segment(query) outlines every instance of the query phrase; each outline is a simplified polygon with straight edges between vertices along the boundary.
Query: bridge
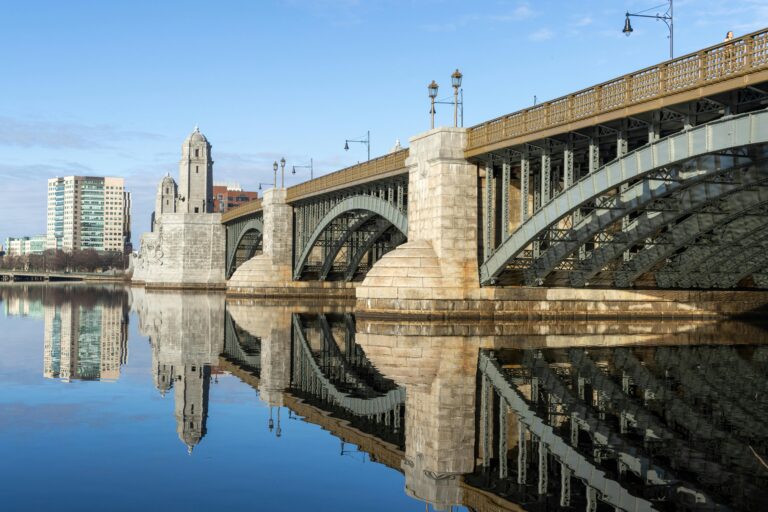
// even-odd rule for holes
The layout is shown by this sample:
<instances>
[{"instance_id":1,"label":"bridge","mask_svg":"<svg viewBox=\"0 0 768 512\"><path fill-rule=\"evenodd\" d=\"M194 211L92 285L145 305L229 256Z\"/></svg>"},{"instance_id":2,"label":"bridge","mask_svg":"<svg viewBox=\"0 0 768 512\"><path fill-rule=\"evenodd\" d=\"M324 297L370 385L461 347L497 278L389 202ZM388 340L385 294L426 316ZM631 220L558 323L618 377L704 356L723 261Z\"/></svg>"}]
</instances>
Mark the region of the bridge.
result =
<instances>
[{"instance_id":1,"label":"bridge","mask_svg":"<svg viewBox=\"0 0 768 512\"><path fill-rule=\"evenodd\" d=\"M410 147L286 189L269 189L261 202L250 203L225 213L228 289L232 294L285 295L334 290L356 296L359 308L374 311L475 311L487 308L488 301L520 304L520 288L568 288L583 301L609 300L595 290L654 290L670 294L615 295L625 301L664 303L649 312L710 312L715 295L675 294L674 290L753 290L731 313L743 312L766 300L754 290L768 289L768 221L768 166L768 30L761 30L469 128L438 128L412 138Z\"/></svg>"},{"instance_id":2,"label":"bridge","mask_svg":"<svg viewBox=\"0 0 768 512\"><path fill-rule=\"evenodd\" d=\"M442 509L461 504L472 510L658 510L676 506L693 510L758 509L766 496L766 474L755 454L766 454L768 437L765 428L764 374L768 364L765 330L748 324L703 322L679 323L667 330L651 323L569 324L556 325L512 324L485 331L468 329L469 324L358 322L348 314L280 314L264 313L258 332L274 334L260 339L230 321L219 366L263 392L264 384L258 375L269 367L286 369L280 403L305 420L321 426L346 444L354 444L374 460L404 473L407 494ZM289 340L289 345L276 350L274 340ZM276 395L261 398L271 404Z\"/></svg>"}]
</instances>

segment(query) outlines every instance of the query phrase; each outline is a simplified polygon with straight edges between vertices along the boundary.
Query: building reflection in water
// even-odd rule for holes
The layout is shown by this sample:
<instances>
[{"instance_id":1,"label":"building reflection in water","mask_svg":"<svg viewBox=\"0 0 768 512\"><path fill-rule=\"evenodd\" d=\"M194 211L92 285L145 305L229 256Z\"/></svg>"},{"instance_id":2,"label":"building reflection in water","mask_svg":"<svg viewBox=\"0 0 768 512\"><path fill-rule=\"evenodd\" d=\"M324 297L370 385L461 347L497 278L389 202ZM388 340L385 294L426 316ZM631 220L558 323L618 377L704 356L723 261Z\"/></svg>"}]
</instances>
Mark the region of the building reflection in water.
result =
<instances>
[{"instance_id":1,"label":"building reflection in water","mask_svg":"<svg viewBox=\"0 0 768 512\"><path fill-rule=\"evenodd\" d=\"M128 294L121 287L93 287L78 285L43 286L33 284L25 286L4 287L1 295L6 315L27 316L44 319L44 363L43 374L46 378L59 379L66 382L73 380L117 380L120 375L120 370L127 360Z\"/></svg>"},{"instance_id":2,"label":"building reflection in water","mask_svg":"<svg viewBox=\"0 0 768 512\"><path fill-rule=\"evenodd\" d=\"M472 510L758 510L768 499L768 471L757 459L768 452L768 437L763 426L768 415L768 385L764 377L768 368L768 347L764 330L747 324L702 322L625 323L452 324L357 321L349 314L293 314L289 308L230 307L233 337L226 342L220 365L259 390L267 404L288 407L290 412L323 427L346 443L356 445L372 459L404 473L406 493L443 511L460 505Z\"/></svg>"},{"instance_id":3,"label":"building reflection in water","mask_svg":"<svg viewBox=\"0 0 768 512\"><path fill-rule=\"evenodd\" d=\"M207 430L209 391L212 373L217 371L214 367L223 348L224 328L224 294L164 292L132 288L133 306L138 314L140 332L149 338L152 348L153 381L156 387L163 396L173 389L174 411L178 435L190 453L206 434Z\"/></svg>"}]
</instances>

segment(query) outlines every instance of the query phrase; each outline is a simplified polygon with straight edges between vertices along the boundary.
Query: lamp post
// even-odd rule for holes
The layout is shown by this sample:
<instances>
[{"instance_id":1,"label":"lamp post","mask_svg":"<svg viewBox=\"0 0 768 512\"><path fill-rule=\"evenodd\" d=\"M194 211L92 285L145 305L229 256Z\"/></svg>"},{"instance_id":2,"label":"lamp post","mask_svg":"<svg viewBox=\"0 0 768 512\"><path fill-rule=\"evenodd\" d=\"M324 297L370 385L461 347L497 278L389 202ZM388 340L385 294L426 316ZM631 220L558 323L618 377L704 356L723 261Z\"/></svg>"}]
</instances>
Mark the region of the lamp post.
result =
<instances>
[{"instance_id":1,"label":"lamp post","mask_svg":"<svg viewBox=\"0 0 768 512\"><path fill-rule=\"evenodd\" d=\"M262 185L266 185L267 186L272 185L272 184L264 182L260 182L259 185L258 190L262 190Z\"/></svg>"},{"instance_id":2,"label":"lamp post","mask_svg":"<svg viewBox=\"0 0 768 512\"><path fill-rule=\"evenodd\" d=\"M284 178L286 161L284 157L280 159L281 173L281 188L285 188L284 185Z\"/></svg>"},{"instance_id":3,"label":"lamp post","mask_svg":"<svg viewBox=\"0 0 768 512\"><path fill-rule=\"evenodd\" d=\"M292 168L292 174L296 174L296 168L309 168L310 170L310 179L313 179L313 160L314 159L310 158L310 164L308 165L293 165Z\"/></svg>"},{"instance_id":4,"label":"lamp post","mask_svg":"<svg viewBox=\"0 0 768 512\"><path fill-rule=\"evenodd\" d=\"M673 16L673 0L668 0L668 6L666 12L663 14L648 15L643 13L663 6L663 4L635 13L625 12L625 24L622 31L628 38L633 31L630 21L630 17L652 18L665 23L669 31L669 51L670 59L672 59L674 55L673 48L673 37L674 33Z\"/></svg>"},{"instance_id":5,"label":"lamp post","mask_svg":"<svg viewBox=\"0 0 768 512\"><path fill-rule=\"evenodd\" d=\"M452 82L452 86L454 89L454 127L458 127L458 109L459 101L458 96L462 81L463 76L458 67L451 76Z\"/></svg>"},{"instance_id":6,"label":"lamp post","mask_svg":"<svg viewBox=\"0 0 768 512\"><path fill-rule=\"evenodd\" d=\"M370 161L370 131L367 131L366 137L359 139L346 139L344 148L345 152L349 150L348 142L367 144L367 157Z\"/></svg>"},{"instance_id":7,"label":"lamp post","mask_svg":"<svg viewBox=\"0 0 768 512\"><path fill-rule=\"evenodd\" d=\"M433 80L428 86L428 93L431 103L430 113L431 125L431 129L434 129L435 105L435 101L438 91L439 85Z\"/></svg>"},{"instance_id":8,"label":"lamp post","mask_svg":"<svg viewBox=\"0 0 768 512\"><path fill-rule=\"evenodd\" d=\"M273 188L276 188L276 180L278 165L277 161L274 161L273 166Z\"/></svg>"},{"instance_id":9,"label":"lamp post","mask_svg":"<svg viewBox=\"0 0 768 512\"><path fill-rule=\"evenodd\" d=\"M433 80L428 86L429 97L431 102L431 107L430 111L431 119L431 128L434 128L435 104L442 104L453 105L454 109L454 127L459 127L459 116L461 120L461 126L463 126L463 89L461 89L463 75L457 68L451 76L451 84L454 90L453 98L449 100L446 98L442 100L437 100L438 88L438 84Z\"/></svg>"}]
</instances>

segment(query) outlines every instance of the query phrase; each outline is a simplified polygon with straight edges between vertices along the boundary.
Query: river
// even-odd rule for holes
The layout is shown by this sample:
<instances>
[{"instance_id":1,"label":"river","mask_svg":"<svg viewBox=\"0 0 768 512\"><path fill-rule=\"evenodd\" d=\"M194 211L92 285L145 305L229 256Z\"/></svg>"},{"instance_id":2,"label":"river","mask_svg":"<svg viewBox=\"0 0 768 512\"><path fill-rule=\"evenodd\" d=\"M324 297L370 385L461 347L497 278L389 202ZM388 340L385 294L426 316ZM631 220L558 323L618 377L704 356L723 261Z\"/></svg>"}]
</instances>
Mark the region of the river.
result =
<instances>
[{"instance_id":1,"label":"river","mask_svg":"<svg viewBox=\"0 0 768 512\"><path fill-rule=\"evenodd\" d=\"M223 294L161 291L106 285L0 284L0 510L235 510L518 511L763 510L768 500L768 379L768 332L760 325L731 321L646 320L634 322L602 321L415 322L355 317L351 304L228 299Z\"/></svg>"}]
</instances>

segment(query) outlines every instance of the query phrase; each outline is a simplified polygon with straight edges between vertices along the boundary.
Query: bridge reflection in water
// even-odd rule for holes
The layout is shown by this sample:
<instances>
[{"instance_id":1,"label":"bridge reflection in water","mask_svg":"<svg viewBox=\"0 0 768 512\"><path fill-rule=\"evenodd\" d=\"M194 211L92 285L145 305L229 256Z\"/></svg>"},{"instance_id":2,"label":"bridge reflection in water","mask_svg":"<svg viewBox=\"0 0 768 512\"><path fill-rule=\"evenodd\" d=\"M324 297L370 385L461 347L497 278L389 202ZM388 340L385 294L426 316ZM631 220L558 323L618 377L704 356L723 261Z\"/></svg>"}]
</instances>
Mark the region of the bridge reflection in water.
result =
<instances>
[{"instance_id":1,"label":"bridge reflection in water","mask_svg":"<svg viewBox=\"0 0 768 512\"><path fill-rule=\"evenodd\" d=\"M768 439L764 426L768 413L766 373L768 357L765 332L759 327L737 323L537 324L405 324L355 320L351 314L304 312L286 306L254 307L228 303L224 347L218 366L258 389L263 400L324 428L345 444L354 444L371 458L405 474L406 493L441 510L460 505L470 510L758 510L768 499L768 470L758 459L768 453Z\"/></svg>"}]
</instances>

